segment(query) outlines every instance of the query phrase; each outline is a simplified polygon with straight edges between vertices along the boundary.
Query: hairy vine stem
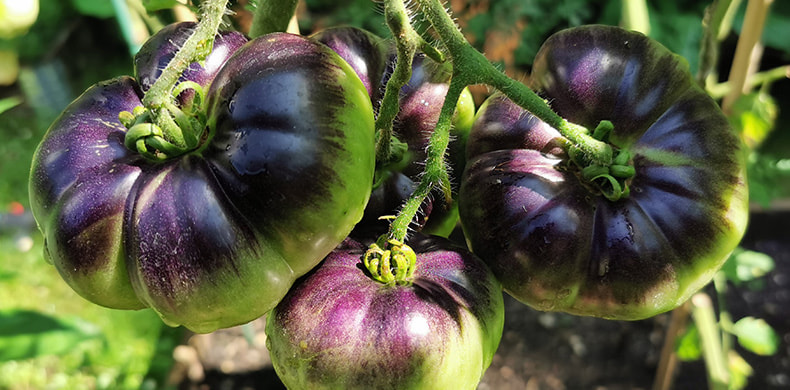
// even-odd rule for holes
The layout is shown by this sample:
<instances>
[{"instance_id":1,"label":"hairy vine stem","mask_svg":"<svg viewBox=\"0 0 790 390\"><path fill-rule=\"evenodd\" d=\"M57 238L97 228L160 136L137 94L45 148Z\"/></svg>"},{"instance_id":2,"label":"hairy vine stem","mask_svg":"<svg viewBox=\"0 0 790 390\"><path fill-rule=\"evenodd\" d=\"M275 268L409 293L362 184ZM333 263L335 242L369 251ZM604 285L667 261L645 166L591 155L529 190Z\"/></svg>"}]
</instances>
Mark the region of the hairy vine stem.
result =
<instances>
[{"instance_id":1,"label":"hairy vine stem","mask_svg":"<svg viewBox=\"0 0 790 390\"><path fill-rule=\"evenodd\" d=\"M410 198L404 205L390 226L390 237L402 242L407 234L409 224L419 210L419 206L435 187L440 187L448 198L450 193L450 182L444 157L449 141L452 115L461 92L466 86L474 84L486 84L498 89L517 104L559 131L569 142L569 147L579 151L592 165L611 166L613 159L613 151L610 145L593 137L590 131L584 127L569 122L554 112L545 101L527 86L507 76L499 70L482 54L469 44L439 0L417 0L421 12L430 23L446 49L453 66L453 77L435 129L430 140L424 174L421 181Z\"/></svg>"},{"instance_id":2,"label":"hairy vine stem","mask_svg":"<svg viewBox=\"0 0 790 390\"><path fill-rule=\"evenodd\" d=\"M153 124L160 128L166 141L180 148L187 148L190 144L189 140L194 138L194 134L185 135L168 108L172 105L173 91L178 83L180 77L190 64L196 62L204 60L212 50L214 38L217 33L229 0L206 0L202 4L200 21L192 35L189 37L164 69L159 77L146 93L143 99L143 105L148 110Z\"/></svg>"}]
</instances>

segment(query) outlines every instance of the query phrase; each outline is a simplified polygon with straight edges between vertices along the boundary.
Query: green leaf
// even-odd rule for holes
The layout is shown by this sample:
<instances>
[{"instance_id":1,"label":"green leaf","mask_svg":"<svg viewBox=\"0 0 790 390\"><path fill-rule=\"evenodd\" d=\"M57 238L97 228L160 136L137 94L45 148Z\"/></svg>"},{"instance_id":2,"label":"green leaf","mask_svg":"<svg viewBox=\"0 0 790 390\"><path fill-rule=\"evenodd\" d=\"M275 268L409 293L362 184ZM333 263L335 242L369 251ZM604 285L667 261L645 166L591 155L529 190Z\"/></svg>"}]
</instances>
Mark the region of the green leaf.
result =
<instances>
[{"instance_id":1,"label":"green leaf","mask_svg":"<svg viewBox=\"0 0 790 390\"><path fill-rule=\"evenodd\" d=\"M115 12L112 0L71 0L72 4L77 11L84 15L100 18L107 18L115 16Z\"/></svg>"},{"instance_id":2,"label":"green leaf","mask_svg":"<svg viewBox=\"0 0 790 390\"><path fill-rule=\"evenodd\" d=\"M143 4L145 8L149 12L153 12L171 8L178 4L178 1L174 0L143 0Z\"/></svg>"},{"instance_id":3,"label":"green leaf","mask_svg":"<svg viewBox=\"0 0 790 390\"><path fill-rule=\"evenodd\" d=\"M16 272L4 271L0 270L0 282L6 282L12 280L16 278L18 274Z\"/></svg>"},{"instance_id":4,"label":"green leaf","mask_svg":"<svg viewBox=\"0 0 790 390\"><path fill-rule=\"evenodd\" d=\"M81 342L101 336L98 329L93 325L82 320L76 319L59 319L35 311L14 309L0 311L0 361L20 360L49 355L61 355L71 350Z\"/></svg>"},{"instance_id":5,"label":"green leaf","mask_svg":"<svg viewBox=\"0 0 790 390\"><path fill-rule=\"evenodd\" d=\"M0 114L13 108L17 106L23 102L23 100L21 97L14 96L0 99Z\"/></svg>"},{"instance_id":6,"label":"green leaf","mask_svg":"<svg viewBox=\"0 0 790 390\"><path fill-rule=\"evenodd\" d=\"M733 106L732 113L729 117L731 123L741 136L747 146L753 149L759 146L768 136L775 127L776 120L779 112L777 104L773 97L767 93L760 91L740 96Z\"/></svg>"},{"instance_id":7,"label":"green leaf","mask_svg":"<svg viewBox=\"0 0 790 390\"><path fill-rule=\"evenodd\" d=\"M732 281L736 285L759 278L763 276L774 269L774 260L769 256L763 253L749 250L737 249L723 265L722 270L725 274L728 280Z\"/></svg>"},{"instance_id":8,"label":"green leaf","mask_svg":"<svg viewBox=\"0 0 790 390\"><path fill-rule=\"evenodd\" d=\"M700 336L697 328L693 323L688 326L684 332L679 338L677 342L676 351L677 357L682 361L694 361L699 360L702 354Z\"/></svg>"},{"instance_id":9,"label":"green leaf","mask_svg":"<svg viewBox=\"0 0 790 390\"><path fill-rule=\"evenodd\" d=\"M728 356L728 367L730 375L729 390L740 390L745 388L748 382L748 377L753 374L753 369L735 350L730 350Z\"/></svg>"},{"instance_id":10,"label":"green leaf","mask_svg":"<svg viewBox=\"0 0 790 390\"><path fill-rule=\"evenodd\" d=\"M766 356L772 355L776 353L779 343L779 338L771 326L762 319L758 319L753 317L744 317L735 323L733 327L733 332L737 337L740 344L748 350L756 354Z\"/></svg>"}]
</instances>

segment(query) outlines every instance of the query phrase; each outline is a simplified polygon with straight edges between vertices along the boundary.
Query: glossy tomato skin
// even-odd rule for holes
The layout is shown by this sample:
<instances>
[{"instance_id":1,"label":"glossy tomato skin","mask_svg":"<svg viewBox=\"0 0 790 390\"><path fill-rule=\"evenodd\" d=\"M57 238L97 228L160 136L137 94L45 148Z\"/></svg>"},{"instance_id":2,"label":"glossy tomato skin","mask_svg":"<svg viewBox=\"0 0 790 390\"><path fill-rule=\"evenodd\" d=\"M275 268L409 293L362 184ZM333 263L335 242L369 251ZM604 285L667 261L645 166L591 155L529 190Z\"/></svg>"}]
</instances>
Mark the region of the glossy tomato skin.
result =
<instances>
[{"instance_id":1,"label":"glossy tomato skin","mask_svg":"<svg viewBox=\"0 0 790 390\"><path fill-rule=\"evenodd\" d=\"M134 57L135 76L143 92L147 92L165 69L180 48L194 31L197 25L195 22L180 22L165 26L147 40ZM220 31L215 37L211 52L202 63L191 63L179 79L193 81L204 87L208 86L222 67L232 54L247 42L247 38L241 33L234 31ZM185 91L179 97L179 103L184 106L194 95L193 91Z\"/></svg>"},{"instance_id":2,"label":"glossy tomato skin","mask_svg":"<svg viewBox=\"0 0 790 390\"><path fill-rule=\"evenodd\" d=\"M385 285L370 278L361 268L361 259L367 247L350 239L333 251L315 270L299 281L283 300L267 317L267 343L275 369L289 389L474 389L491 361L501 338L504 316L502 293L499 284L485 265L468 251L455 247L446 240L438 237L417 236L409 243L417 254L417 267L410 285Z\"/></svg>"},{"instance_id":3,"label":"glossy tomato skin","mask_svg":"<svg viewBox=\"0 0 790 390\"><path fill-rule=\"evenodd\" d=\"M562 31L547 40L537 55L530 86L548 100L560 116L593 129L600 120L611 120L615 127L608 142L631 153L636 174L630 181L630 196L613 202L583 183L561 149L558 132L501 96L493 97L480 108L467 148L469 161L460 192L460 214L465 233L474 252L487 262L510 294L535 308L617 319L641 319L674 308L709 281L743 236L748 212L747 193L742 146L717 106L693 80L684 61L642 35L614 27L588 26Z\"/></svg>"},{"instance_id":4,"label":"glossy tomato skin","mask_svg":"<svg viewBox=\"0 0 790 390\"><path fill-rule=\"evenodd\" d=\"M181 324L200 333L247 322L269 311L281 299L295 279L313 267L342 240L360 218L369 193L374 168L372 108L362 83L346 63L325 46L298 36L277 34L260 38L239 49L218 73L209 93L207 139L198 150L157 164L147 161L123 147L124 127L119 123L118 113L141 105L142 89L133 78L124 77L95 85L74 101L49 129L34 157L30 187L32 210L46 239L46 253L66 280L82 297L112 308L152 307L169 324Z\"/></svg>"},{"instance_id":5,"label":"glossy tomato skin","mask_svg":"<svg viewBox=\"0 0 790 390\"><path fill-rule=\"evenodd\" d=\"M365 30L353 27L334 27L319 31L311 36L311 38L328 46L349 64L363 83L371 99L374 109L377 109L384 91L382 76L390 64L388 60L389 45L387 41Z\"/></svg>"}]
</instances>

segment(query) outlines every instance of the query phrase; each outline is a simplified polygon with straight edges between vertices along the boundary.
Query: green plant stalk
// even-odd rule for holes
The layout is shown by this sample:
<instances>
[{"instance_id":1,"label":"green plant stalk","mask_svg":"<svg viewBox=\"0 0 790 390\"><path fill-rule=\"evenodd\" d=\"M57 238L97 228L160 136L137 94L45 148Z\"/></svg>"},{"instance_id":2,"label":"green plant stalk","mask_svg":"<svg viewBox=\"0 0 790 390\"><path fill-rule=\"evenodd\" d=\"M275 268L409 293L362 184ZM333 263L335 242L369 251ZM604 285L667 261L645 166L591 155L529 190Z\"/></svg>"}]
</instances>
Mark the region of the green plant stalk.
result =
<instances>
[{"instance_id":1,"label":"green plant stalk","mask_svg":"<svg viewBox=\"0 0 790 390\"><path fill-rule=\"evenodd\" d=\"M403 242L408 233L409 225L419 211L420 206L436 185L442 188L445 194L449 193L450 186L445 157L446 150L450 140L450 129L452 125L452 120L458 100L463 90L468 84L454 75L451 81L434 131L430 138L427 150L427 156L424 174L417 187L390 225L390 238Z\"/></svg>"},{"instance_id":2,"label":"green plant stalk","mask_svg":"<svg viewBox=\"0 0 790 390\"><path fill-rule=\"evenodd\" d=\"M131 55L135 55L141 47L141 44L135 39L135 35L132 15L126 1L124 0L112 0L112 4L115 12L115 15Z\"/></svg>"},{"instance_id":3,"label":"green plant stalk","mask_svg":"<svg viewBox=\"0 0 790 390\"><path fill-rule=\"evenodd\" d=\"M411 27L406 10L401 0L387 0L384 4L385 20L395 39L397 52L397 59L394 71L386 86L375 125L378 138L376 149L376 161L385 164L391 159L391 147L393 131L393 123L399 111L399 105L400 89L411 79L413 58L417 50L418 43L420 39L416 32Z\"/></svg>"},{"instance_id":4,"label":"green plant stalk","mask_svg":"<svg viewBox=\"0 0 790 390\"><path fill-rule=\"evenodd\" d=\"M742 31L737 43L732 66L730 71L729 80L732 87L730 91L723 99L721 106L725 114L729 114L737 98L744 93L747 80L749 75L751 62L753 61L752 56L754 49L759 43L764 27L769 7L773 2L773 0L749 0L744 19Z\"/></svg>"},{"instance_id":5,"label":"green plant stalk","mask_svg":"<svg viewBox=\"0 0 790 390\"><path fill-rule=\"evenodd\" d=\"M287 31L291 19L295 12L299 0L256 0L256 7L249 33L250 38L255 38L270 33Z\"/></svg>"},{"instance_id":6,"label":"green plant stalk","mask_svg":"<svg viewBox=\"0 0 790 390\"><path fill-rule=\"evenodd\" d=\"M784 65L778 67L753 74L746 82L747 87L751 89L763 86L784 78L790 78L790 65ZM721 98L729 93L732 87L730 82L723 82L707 88L707 92L715 99Z\"/></svg>"},{"instance_id":7,"label":"green plant stalk","mask_svg":"<svg viewBox=\"0 0 790 390\"><path fill-rule=\"evenodd\" d=\"M715 289L716 291L719 315L719 323L720 327L723 331L721 333L722 340L721 341L723 356L728 356L733 346L733 335L732 333L734 325L732 317L727 308L726 295L728 288L726 275L721 271L717 271L713 279Z\"/></svg>"},{"instance_id":8,"label":"green plant stalk","mask_svg":"<svg viewBox=\"0 0 790 390\"><path fill-rule=\"evenodd\" d=\"M623 28L640 32L648 36L650 32L650 22L649 13L646 0L621 0L621 24Z\"/></svg>"},{"instance_id":9,"label":"green plant stalk","mask_svg":"<svg viewBox=\"0 0 790 390\"><path fill-rule=\"evenodd\" d=\"M182 146L186 145L185 137L181 130L175 123L169 112L166 108L173 98L172 92L181 75L191 63L204 60L212 50L214 38L218 32L221 21L226 9L228 0L206 0L202 4L200 21L192 35L186 40L181 48L163 70L160 76L145 95L143 99L143 105L150 110L155 123L163 130L166 139L176 145Z\"/></svg>"},{"instance_id":10,"label":"green plant stalk","mask_svg":"<svg viewBox=\"0 0 790 390\"><path fill-rule=\"evenodd\" d=\"M729 382L729 374L726 359L722 349L720 332L710 297L704 293L698 293L692 297L692 317L696 325L699 332L703 351L703 356L706 366L710 390L727 390Z\"/></svg>"},{"instance_id":11,"label":"green plant stalk","mask_svg":"<svg viewBox=\"0 0 790 390\"><path fill-rule=\"evenodd\" d=\"M733 4L733 0L714 0L706 9L703 21L703 36L701 40L700 55L700 63L696 78L697 82L701 85L705 85L706 81L711 73L715 70L719 55L719 43L722 39L720 33L725 16Z\"/></svg>"},{"instance_id":12,"label":"green plant stalk","mask_svg":"<svg viewBox=\"0 0 790 390\"><path fill-rule=\"evenodd\" d=\"M510 78L495 67L487 58L468 43L438 0L418 0L422 11L435 30L446 47L453 62L454 73L468 80L470 84L487 84L499 90L514 102L557 130L575 146L580 149L588 160L599 165L607 165L611 164L613 153L611 146L592 137L589 130L581 126L569 122L554 112L547 103L526 85Z\"/></svg>"},{"instance_id":13,"label":"green plant stalk","mask_svg":"<svg viewBox=\"0 0 790 390\"><path fill-rule=\"evenodd\" d=\"M733 21L742 1L743 0L730 0L731 2L724 12L717 34L718 40L720 41L724 40L729 33L732 28Z\"/></svg>"}]
</instances>

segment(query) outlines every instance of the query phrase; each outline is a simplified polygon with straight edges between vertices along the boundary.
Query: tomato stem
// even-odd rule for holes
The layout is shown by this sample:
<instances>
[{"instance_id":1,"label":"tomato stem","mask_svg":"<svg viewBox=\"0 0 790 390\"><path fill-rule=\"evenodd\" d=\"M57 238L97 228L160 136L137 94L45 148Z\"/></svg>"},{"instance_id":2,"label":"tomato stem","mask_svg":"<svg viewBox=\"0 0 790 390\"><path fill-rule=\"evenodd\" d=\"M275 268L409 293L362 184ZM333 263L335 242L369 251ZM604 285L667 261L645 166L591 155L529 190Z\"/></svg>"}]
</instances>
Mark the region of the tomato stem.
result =
<instances>
[{"instance_id":1,"label":"tomato stem","mask_svg":"<svg viewBox=\"0 0 790 390\"><path fill-rule=\"evenodd\" d=\"M387 82L375 125L377 130L376 161L383 165L391 162L399 157L392 153L393 144L400 142L393 137L393 124L399 110L399 100L401 88L408 83L412 76L412 70L413 58L419 49L431 58L440 62L444 60L443 55L420 36L413 28L410 23L410 19L402 0L386 0L384 4L385 20L392 34L395 38L397 54L396 65L390 78Z\"/></svg>"},{"instance_id":2,"label":"tomato stem","mask_svg":"<svg viewBox=\"0 0 790 390\"><path fill-rule=\"evenodd\" d=\"M177 93L189 88L194 89L200 94L200 88L195 88L194 82L181 87L179 79L190 64L204 60L212 50L214 39L217 33L227 5L227 0L209 0L202 3L202 17L195 30L174 56L145 95L142 101L145 111L136 110L136 114L121 113L120 117L130 130L127 133L125 143L128 147L152 161L159 161L185 153L197 146L196 144L203 127L194 121L191 116L183 112L174 102ZM200 111L187 106L190 115Z\"/></svg>"},{"instance_id":3,"label":"tomato stem","mask_svg":"<svg viewBox=\"0 0 790 390\"><path fill-rule=\"evenodd\" d=\"M376 243L372 244L363 257L363 264L373 279L385 284L408 284L415 270L416 264L416 254L409 246L398 240L388 238L386 235L379 237Z\"/></svg>"},{"instance_id":4,"label":"tomato stem","mask_svg":"<svg viewBox=\"0 0 790 390\"><path fill-rule=\"evenodd\" d=\"M399 103L400 89L411 79L413 58L417 50L418 36L411 27L402 0L388 0L384 2L385 20L395 39L397 52L397 59L393 73L387 82L375 126L377 132L376 159L378 163L387 164L391 158L393 127L393 123L399 111Z\"/></svg>"},{"instance_id":5,"label":"tomato stem","mask_svg":"<svg viewBox=\"0 0 790 390\"><path fill-rule=\"evenodd\" d=\"M295 12L299 0L258 0L255 2L256 8L249 34L250 38L255 38L267 34L275 32L284 32L288 30L289 24Z\"/></svg>"},{"instance_id":6,"label":"tomato stem","mask_svg":"<svg viewBox=\"0 0 790 390\"><path fill-rule=\"evenodd\" d=\"M417 187L390 225L390 238L403 242L408 232L408 226L414 219L421 205L433 189L437 187L442 189L445 196L449 201L451 189L445 155L450 139L450 131L452 124L452 120L458 100L463 90L469 84L461 78L454 75L450 83L435 129L430 138L428 147L424 173Z\"/></svg>"},{"instance_id":7,"label":"tomato stem","mask_svg":"<svg viewBox=\"0 0 790 390\"><path fill-rule=\"evenodd\" d=\"M439 0L418 0L422 10L426 17L434 28L450 54L456 72L469 80L471 84L487 84L499 90L518 105L530 112L535 116L556 129L574 145L583 152L588 160L601 165L610 165L613 154L611 146L604 142L593 138L590 131L584 127L567 121L552 110L548 103L523 83L514 80L495 67L485 56L474 48L466 40L441 4Z\"/></svg>"}]
</instances>

